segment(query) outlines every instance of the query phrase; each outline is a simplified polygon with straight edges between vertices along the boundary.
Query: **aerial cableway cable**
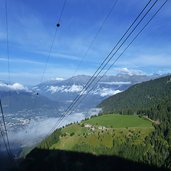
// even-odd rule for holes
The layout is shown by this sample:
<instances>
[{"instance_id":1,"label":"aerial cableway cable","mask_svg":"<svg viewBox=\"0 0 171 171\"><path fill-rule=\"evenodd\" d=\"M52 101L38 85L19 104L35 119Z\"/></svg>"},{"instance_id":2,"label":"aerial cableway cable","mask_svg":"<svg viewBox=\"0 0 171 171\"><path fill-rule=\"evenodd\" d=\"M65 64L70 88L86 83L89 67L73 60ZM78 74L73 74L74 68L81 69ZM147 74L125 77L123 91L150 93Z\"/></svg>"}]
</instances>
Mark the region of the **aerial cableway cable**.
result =
<instances>
[{"instance_id":1,"label":"aerial cableway cable","mask_svg":"<svg viewBox=\"0 0 171 171\"><path fill-rule=\"evenodd\" d=\"M45 61L45 62L42 74L40 80L40 85L44 80L44 79L47 69L48 65L52 52L54 45L56 39L57 31L58 28L55 28L55 32L51 42L47 57ZM67 2L67 0L64 0L61 11L60 10L59 18L58 16L56 27L60 27L60 23L65 9ZM35 92L36 97L34 103L37 104L37 100L39 93L37 92Z\"/></svg>"},{"instance_id":2,"label":"aerial cableway cable","mask_svg":"<svg viewBox=\"0 0 171 171\"><path fill-rule=\"evenodd\" d=\"M93 38L85 52L82 57L74 73L74 75L75 75L79 68L81 64L83 59L85 59L85 58L87 55L89 51L93 45L98 36L103 28L106 22L112 13L115 7L119 0L114 0L112 4L110 9L104 18L101 24ZM63 13L63 10L65 6L67 0L64 2L64 4L62 10L62 12L60 13ZM60 16L58 22L59 23L61 19L61 15Z\"/></svg>"},{"instance_id":3,"label":"aerial cableway cable","mask_svg":"<svg viewBox=\"0 0 171 171\"><path fill-rule=\"evenodd\" d=\"M6 44L7 52L8 68L8 80L9 84L11 83L11 79L10 66L10 61L9 46L9 35L8 20L8 2L9 1L5 0L5 14L6 18L5 16L6 20L5 19L6 23ZM12 154L9 141L7 129L5 121L5 119L2 106L1 99L0 101L0 105L2 117L2 119L4 127L6 139L7 141L7 145L9 153L11 156L12 158ZM9 109L10 107L10 90L9 92Z\"/></svg>"},{"instance_id":4,"label":"aerial cableway cable","mask_svg":"<svg viewBox=\"0 0 171 171\"><path fill-rule=\"evenodd\" d=\"M52 39L52 41L49 51L45 64L43 71L42 77L41 78L40 82L41 84L44 80L45 75L49 61L52 51L55 41L57 32L57 29L55 29L55 33Z\"/></svg>"},{"instance_id":5,"label":"aerial cableway cable","mask_svg":"<svg viewBox=\"0 0 171 171\"><path fill-rule=\"evenodd\" d=\"M119 0L114 0L114 1L112 5L112 6L104 18L100 26L95 34L88 47L81 58L79 63L73 75L77 75L76 74L78 71L83 61L83 58L84 60L87 56L89 51L92 47L96 40L103 28L106 22L112 13L115 7Z\"/></svg>"},{"instance_id":6,"label":"aerial cableway cable","mask_svg":"<svg viewBox=\"0 0 171 171\"><path fill-rule=\"evenodd\" d=\"M119 44L130 30L134 25L139 18L148 6L152 0L150 0L143 9L133 22L131 25L126 31L114 47L103 61L92 76L91 77L86 84L82 89L80 94L83 95L81 94L85 94L84 93L96 76L101 68L105 65L107 60L108 60L110 56ZM80 97L80 95L78 95L73 101L73 103L69 106L65 112L69 111L70 109L70 107L71 109L73 105ZM155 3L158 1L159 0L156 0Z\"/></svg>"},{"instance_id":7,"label":"aerial cableway cable","mask_svg":"<svg viewBox=\"0 0 171 171\"><path fill-rule=\"evenodd\" d=\"M110 56L117 46L122 40L129 31L133 26L139 18L141 15L145 10L150 3L152 1L150 0L139 14L128 29L126 31L119 41L117 43L115 46L105 59L102 63L98 68L96 71L86 84L81 91L80 95L79 95L74 99L72 104L67 108L63 115L59 120L56 125L58 125L59 121L60 123L61 121L65 116L74 106L79 100L86 91L91 84L95 79L97 76L98 71L102 68L100 67L103 67L103 65L106 65L105 62ZM149 12L154 6L158 0L156 0L150 8L150 9L146 12L145 17ZM138 26L140 24L139 22ZM137 26L138 25L134 26L137 27ZM53 128L52 130L54 130Z\"/></svg>"},{"instance_id":8,"label":"aerial cableway cable","mask_svg":"<svg viewBox=\"0 0 171 171\"><path fill-rule=\"evenodd\" d=\"M116 5L118 1L119 0L115 0L113 3L111 8L107 14L102 22L102 23L96 33L94 37L90 43L90 44L84 54L77 68L76 69L75 73L74 72L74 76L76 72L77 72L82 62L82 61L87 55L89 51L93 45L98 36L102 29L105 23L110 16ZM83 91L84 88L86 88L86 86L88 83L88 81L84 87L83 87L81 91ZM79 95L73 100L74 102L78 97ZM69 106L66 110L65 112L67 112L67 110L71 107ZM150 0L148 4L146 6L150 3L151 0ZM89 81L91 81L90 79Z\"/></svg>"},{"instance_id":9,"label":"aerial cableway cable","mask_svg":"<svg viewBox=\"0 0 171 171\"><path fill-rule=\"evenodd\" d=\"M87 87L83 92L84 94L85 92L96 79L105 68L107 65L112 59L115 55L125 43L128 39L133 33L144 19L146 16L151 10L157 2L158 0L155 1L155 2L145 14L141 19L136 25L133 29L121 44L120 46L119 44L119 46L114 53L115 54L112 54L110 58L108 58L106 62L98 72L96 76L94 76L90 83L89 83Z\"/></svg>"},{"instance_id":10,"label":"aerial cableway cable","mask_svg":"<svg viewBox=\"0 0 171 171\"><path fill-rule=\"evenodd\" d=\"M95 87L97 84L107 73L119 59L126 51L131 45L138 37L149 24L159 12L167 2L169 0L166 0L153 15L150 19L144 26L136 35L132 40L126 47L122 52L114 61L108 68L104 73L103 75L99 77L99 78L90 90L87 91L85 95L79 102L83 101L91 92ZM67 115L69 115L74 111L72 111ZM79 105L78 103L76 107L75 105L75 108Z\"/></svg>"},{"instance_id":11,"label":"aerial cableway cable","mask_svg":"<svg viewBox=\"0 0 171 171\"><path fill-rule=\"evenodd\" d=\"M55 32L51 42L47 57L45 63L43 70L42 75L40 79L40 85L44 80L45 74L47 70L48 65L52 52L56 38L57 33L57 29L59 28L55 28ZM64 0L64 2L62 6L62 8L60 12L59 16L57 20L57 25L55 26L59 27L60 25L61 20L67 3L67 0ZM39 94L40 93L36 92L35 104L37 103L37 99Z\"/></svg>"},{"instance_id":12,"label":"aerial cableway cable","mask_svg":"<svg viewBox=\"0 0 171 171\"><path fill-rule=\"evenodd\" d=\"M91 89L87 92L86 91L86 95L84 97L85 99L87 95L88 97L89 92L90 94L91 92L95 87L97 84L107 73L119 59L126 51L131 45L138 37L149 24L159 12L167 2L169 0L166 0L159 8L153 15L150 19L144 26L136 35L132 40L126 47L122 52L114 61L108 68L103 75L99 77L99 78ZM76 108L78 106L77 104ZM81 101L83 100L82 98Z\"/></svg>"},{"instance_id":13,"label":"aerial cableway cable","mask_svg":"<svg viewBox=\"0 0 171 171\"><path fill-rule=\"evenodd\" d=\"M6 140L4 136L3 124L0 122L0 131L3 142L7 153L10 158L10 153L8 149L8 146Z\"/></svg>"},{"instance_id":14,"label":"aerial cableway cable","mask_svg":"<svg viewBox=\"0 0 171 171\"><path fill-rule=\"evenodd\" d=\"M57 33L57 29L59 28L55 28L55 32L51 42L50 47L48 52L47 57L45 61L45 64L43 70L42 75L40 79L40 85L44 80L48 65L52 52L55 42ZM59 16L57 20L57 25L55 26L59 27L60 25L61 20L67 3L67 0L64 0L64 2L62 6L62 8L60 12ZM38 92L35 92L36 96L35 100L35 104L37 103L37 99L39 94Z\"/></svg>"},{"instance_id":15,"label":"aerial cableway cable","mask_svg":"<svg viewBox=\"0 0 171 171\"><path fill-rule=\"evenodd\" d=\"M10 84L11 80L10 67L10 61L9 46L9 35L8 20L8 2L7 1L9 0L6 0L5 3L5 9L6 21L5 19L6 23L6 44L7 48L6 46L7 51L7 55L8 67L8 80Z\"/></svg>"},{"instance_id":16,"label":"aerial cableway cable","mask_svg":"<svg viewBox=\"0 0 171 171\"><path fill-rule=\"evenodd\" d=\"M3 124L2 124L4 128L4 134L3 133L3 128L1 131L2 133L0 133L6 136L4 137L7 137L3 139L7 139L3 142L5 143L6 142L5 148L7 149L8 154L11 159L12 155L12 154L9 141L7 129L4 116L2 105L1 100L0 101L0 108L2 116L2 120Z\"/></svg>"},{"instance_id":17,"label":"aerial cableway cable","mask_svg":"<svg viewBox=\"0 0 171 171\"><path fill-rule=\"evenodd\" d=\"M137 20L138 20L141 15L145 10L150 3L152 1L150 0L143 9L127 30L121 38L117 44L112 50L109 54L101 64L99 67L93 75L89 80L82 90L80 94L81 95L79 95L75 98L73 102L66 110L61 118L60 118L55 126L55 129L57 124L58 126L58 123L62 121L66 114L69 113L69 112L74 106L82 96L89 87L91 82L92 85L92 83L97 77L104 68L110 61L111 59L109 58L112 53L117 46L122 40L132 27ZM135 26L133 30L120 46L118 50L117 48L117 52L126 41L136 29L140 24L145 17L151 10L154 7L158 0L156 0L145 14L141 19L137 25ZM107 62L107 63L104 62L108 61ZM101 68L102 66L102 70ZM53 128L52 130L54 130Z\"/></svg>"},{"instance_id":18,"label":"aerial cableway cable","mask_svg":"<svg viewBox=\"0 0 171 171\"><path fill-rule=\"evenodd\" d=\"M62 7L61 12L58 19L57 27L61 26L60 25L61 19L64 12L65 7L67 2L67 0L64 0L63 6ZM59 25L58 26L58 24L59 24Z\"/></svg>"},{"instance_id":19,"label":"aerial cableway cable","mask_svg":"<svg viewBox=\"0 0 171 171\"><path fill-rule=\"evenodd\" d=\"M98 79L97 84L107 73L114 65L126 51L131 45L139 36L143 31L150 23L154 18L160 11L167 2L169 0L165 0L165 1L159 8L152 16L149 20L143 27L136 35L132 40L126 47L122 52L114 61L108 68L102 76Z\"/></svg>"},{"instance_id":20,"label":"aerial cableway cable","mask_svg":"<svg viewBox=\"0 0 171 171\"><path fill-rule=\"evenodd\" d=\"M47 57L45 61L45 62L42 74L40 80L40 85L44 80L45 74L47 70L48 65L51 55L54 45L56 39L57 31L58 28L55 28L55 32L51 42ZM59 16L57 20L57 25L55 26L59 27L60 25L61 20L67 3L67 0L64 0L64 2L62 6L62 8L60 12ZM35 92L36 97L34 102L35 104L37 103L37 99L39 94L38 92Z\"/></svg>"},{"instance_id":21,"label":"aerial cableway cable","mask_svg":"<svg viewBox=\"0 0 171 171\"><path fill-rule=\"evenodd\" d=\"M49 51L47 57L43 71L42 77L41 78L40 82L41 84L44 80L45 75L49 61L49 59L50 59L53 48L55 41L57 33L57 29L59 28L56 28L55 31L54 36L53 36ZM60 25L61 20L67 3L67 0L64 0L64 3L63 3L61 11L57 21L57 25L55 26L59 27Z\"/></svg>"}]
</instances>

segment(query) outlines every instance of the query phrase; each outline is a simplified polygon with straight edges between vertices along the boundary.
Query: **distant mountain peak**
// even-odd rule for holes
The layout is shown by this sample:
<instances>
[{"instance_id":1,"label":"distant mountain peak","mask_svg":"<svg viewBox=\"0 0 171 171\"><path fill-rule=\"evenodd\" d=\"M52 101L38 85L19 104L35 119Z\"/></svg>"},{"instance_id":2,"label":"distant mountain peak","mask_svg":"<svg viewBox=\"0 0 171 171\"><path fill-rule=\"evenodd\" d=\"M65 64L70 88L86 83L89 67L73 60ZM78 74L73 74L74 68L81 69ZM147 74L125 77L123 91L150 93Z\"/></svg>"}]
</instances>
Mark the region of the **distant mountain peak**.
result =
<instances>
[{"instance_id":1,"label":"distant mountain peak","mask_svg":"<svg viewBox=\"0 0 171 171\"><path fill-rule=\"evenodd\" d=\"M87 107L86 108L94 107L104 99L110 96L121 92L125 90L134 84L142 82L156 78L155 76L143 75L134 75L130 76L130 75L126 73L123 73L119 75L105 75L93 88L93 85L90 85L89 89L92 89L84 103L81 104ZM74 99L77 95L79 95L83 88L89 80L92 77L89 75L78 75L74 76L64 80L60 79L54 80L50 80L33 87L33 90L53 100L62 102L62 104L64 104L68 105L68 101L70 101ZM88 94L86 93L90 90L85 90L83 94ZM96 79L99 79L100 75L99 77Z\"/></svg>"}]
</instances>

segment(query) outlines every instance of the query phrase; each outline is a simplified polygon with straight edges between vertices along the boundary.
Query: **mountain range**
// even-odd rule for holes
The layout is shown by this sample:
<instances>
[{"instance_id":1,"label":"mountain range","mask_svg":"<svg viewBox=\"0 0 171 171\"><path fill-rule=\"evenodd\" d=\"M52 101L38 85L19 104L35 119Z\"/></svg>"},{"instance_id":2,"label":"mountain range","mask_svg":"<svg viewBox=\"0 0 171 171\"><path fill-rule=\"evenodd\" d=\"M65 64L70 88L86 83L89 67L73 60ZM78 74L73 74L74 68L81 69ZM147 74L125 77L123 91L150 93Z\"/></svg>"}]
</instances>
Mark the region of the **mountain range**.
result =
<instances>
[{"instance_id":1,"label":"mountain range","mask_svg":"<svg viewBox=\"0 0 171 171\"><path fill-rule=\"evenodd\" d=\"M121 74L117 74L119 75L111 76L104 76L96 85L92 84L89 88L89 89L93 89L89 95L84 101L84 103L81 103L79 107L81 109L86 109L94 107L98 104L103 100L112 95L116 94L125 90L134 84L153 79L159 77L159 75L137 75ZM62 103L63 107L64 107L68 106L77 95L79 95L83 88L92 76L84 75L78 75L65 80L60 79L47 81L32 87L32 90L41 94L49 98L58 102ZM85 91L84 94L87 94L87 91ZM98 81L99 77L95 79Z\"/></svg>"},{"instance_id":2,"label":"mountain range","mask_svg":"<svg viewBox=\"0 0 171 171\"><path fill-rule=\"evenodd\" d=\"M79 75L64 80L60 78L44 82L35 86L26 87L26 86L19 83L11 83L9 84L3 81L0 81L0 96L7 124L12 128L16 128L17 129L24 125L28 125L31 119L33 122L36 118L59 117L62 112L70 105L75 97L80 94L81 91L85 85L91 77L87 75ZM94 87L90 85L90 89L94 88L90 94L80 104L75 112L87 112L91 108L95 107L105 99L112 95L119 93L127 89L134 84L153 79L160 76L158 75L141 75L119 74L114 76L106 76L102 78L98 84ZM84 95L88 93L85 91Z\"/></svg>"},{"instance_id":3,"label":"mountain range","mask_svg":"<svg viewBox=\"0 0 171 171\"><path fill-rule=\"evenodd\" d=\"M27 87L19 83L14 83L8 84L4 81L0 81L0 96L5 110L11 112L15 112L27 109L48 108L53 108L57 109L62 110L68 106L77 95L79 95L83 88L91 77L87 75L80 75L65 79L50 80L42 83L35 86ZM119 74L115 76L105 76L98 82L96 86L92 85L89 89L94 88L89 95L85 100L79 107L81 109L86 109L94 107L106 98L112 95L116 94L125 90L134 84L153 79L160 76L158 75L150 75L152 76L144 75L137 75ZM10 108L6 110L8 108L9 101L10 99ZM87 92L83 93L86 94Z\"/></svg>"}]
</instances>

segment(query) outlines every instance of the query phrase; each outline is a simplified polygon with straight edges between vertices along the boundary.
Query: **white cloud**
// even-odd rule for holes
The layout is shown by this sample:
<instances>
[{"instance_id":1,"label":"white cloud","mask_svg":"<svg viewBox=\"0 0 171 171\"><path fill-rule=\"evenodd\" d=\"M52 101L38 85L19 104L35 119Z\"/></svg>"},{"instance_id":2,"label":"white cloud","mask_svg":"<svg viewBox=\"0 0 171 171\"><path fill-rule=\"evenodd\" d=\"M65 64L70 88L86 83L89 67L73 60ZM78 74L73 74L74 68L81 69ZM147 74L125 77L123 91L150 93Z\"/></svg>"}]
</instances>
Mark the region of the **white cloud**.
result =
<instances>
[{"instance_id":1,"label":"white cloud","mask_svg":"<svg viewBox=\"0 0 171 171\"><path fill-rule=\"evenodd\" d=\"M83 88L83 86L73 84L68 90L65 91L68 92L81 92L81 91Z\"/></svg>"},{"instance_id":2,"label":"white cloud","mask_svg":"<svg viewBox=\"0 0 171 171\"><path fill-rule=\"evenodd\" d=\"M92 94L99 95L102 97L115 95L116 94L122 92L119 90L115 90L108 88L100 88L92 92Z\"/></svg>"},{"instance_id":3,"label":"white cloud","mask_svg":"<svg viewBox=\"0 0 171 171\"><path fill-rule=\"evenodd\" d=\"M48 90L48 92L49 90L52 94L63 90L63 86L59 87L60 86L50 86Z\"/></svg>"},{"instance_id":4,"label":"white cloud","mask_svg":"<svg viewBox=\"0 0 171 171\"><path fill-rule=\"evenodd\" d=\"M68 93L68 92L72 93L76 93L81 92L81 91L83 87L81 85L77 85L73 84L72 86L63 86L65 85L61 86L50 86L48 90L49 91L52 93L60 92L64 92Z\"/></svg>"},{"instance_id":5,"label":"white cloud","mask_svg":"<svg viewBox=\"0 0 171 171\"><path fill-rule=\"evenodd\" d=\"M101 84L114 85L128 85L132 83L130 82L98 82Z\"/></svg>"},{"instance_id":6,"label":"white cloud","mask_svg":"<svg viewBox=\"0 0 171 171\"><path fill-rule=\"evenodd\" d=\"M13 83L15 84L9 85L9 89L10 88L14 90L25 90L25 87L21 84L17 83Z\"/></svg>"},{"instance_id":7,"label":"white cloud","mask_svg":"<svg viewBox=\"0 0 171 171\"><path fill-rule=\"evenodd\" d=\"M49 80L53 81L64 81L65 79L61 77L54 77Z\"/></svg>"},{"instance_id":8,"label":"white cloud","mask_svg":"<svg viewBox=\"0 0 171 171\"><path fill-rule=\"evenodd\" d=\"M83 87L83 86L73 84L72 86L51 86L48 88L48 92L49 90L52 94L55 93L59 92L64 93L64 92L67 93L78 93L82 91ZM92 94L101 96L102 97L114 95L121 92L120 90L116 90L109 88L99 88L97 89L92 91ZM126 84L130 84L130 82L122 82L121 83ZM120 83L121 82L117 82L114 84L117 85L115 84L120 85ZM85 94L88 92L86 91L83 93L81 94Z\"/></svg>"},{"instance_id":9,"label":"white cloud","mask_svg":"<svg viewBox=\"0 0 171 171\"><path fill-rule=\"evenodd\" d=\"M65 78L57 77L59 78L55 78L54 80L59 81L63 81L64 79Z\"/></svg>"},{"instance_id":10,"label":"white cloud","mask_svg":"<svg viewBox=\"0 0 171 171\"><path fill-rule=\"evenodd\" d=\"M29 91L29 89L21 84L19 83L10 84L0 83L0 90L7 91L11 90L16 91Z\"/></svg>"},{"instance_id":11,"label":"white cloud","mask_svg":"<svg viewBox=\"0 0 171 171\"><path fill-rule=\"evenodd\" d=\"M131 76L136 75L145 75L145 73L143 71L134 69L129 69L125 67L126 68L118 68L114 70L120 74L127 74Z\"/></svg>"}]
</instances>

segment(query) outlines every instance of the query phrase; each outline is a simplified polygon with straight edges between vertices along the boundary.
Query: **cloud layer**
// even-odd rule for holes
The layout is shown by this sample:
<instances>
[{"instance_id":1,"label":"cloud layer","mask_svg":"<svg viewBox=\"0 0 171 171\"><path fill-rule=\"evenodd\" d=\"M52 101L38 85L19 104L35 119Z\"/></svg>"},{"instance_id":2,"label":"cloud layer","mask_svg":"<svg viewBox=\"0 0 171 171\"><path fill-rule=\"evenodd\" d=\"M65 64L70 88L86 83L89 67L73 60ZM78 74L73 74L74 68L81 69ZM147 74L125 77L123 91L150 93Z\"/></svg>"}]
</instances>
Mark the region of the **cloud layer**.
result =
<instances>
[{"instance_id":1,"label":"cloud layer","mask_svg":"<svg viewBox=\"0 0 171 171\"><path fill-rule=\"evenodd\" d=\"M52 130L56 129L59 127L61 127L70 123L78 122L86 118L87 117L98 114L100 110L101 109L90 109L89 111L84 113L85 112L76 113L76 112L71 115L65 117L61 124L57 125L59 118L55 117L48 118L46 117L35 119L31 120L23 129L23 127L18 129L18 130L13 131L9 131L9 138L11 143L19 144L17 145L20 146L31 146L43 140L46 136L50 134Z\"/></svg>"}]
</instances>

